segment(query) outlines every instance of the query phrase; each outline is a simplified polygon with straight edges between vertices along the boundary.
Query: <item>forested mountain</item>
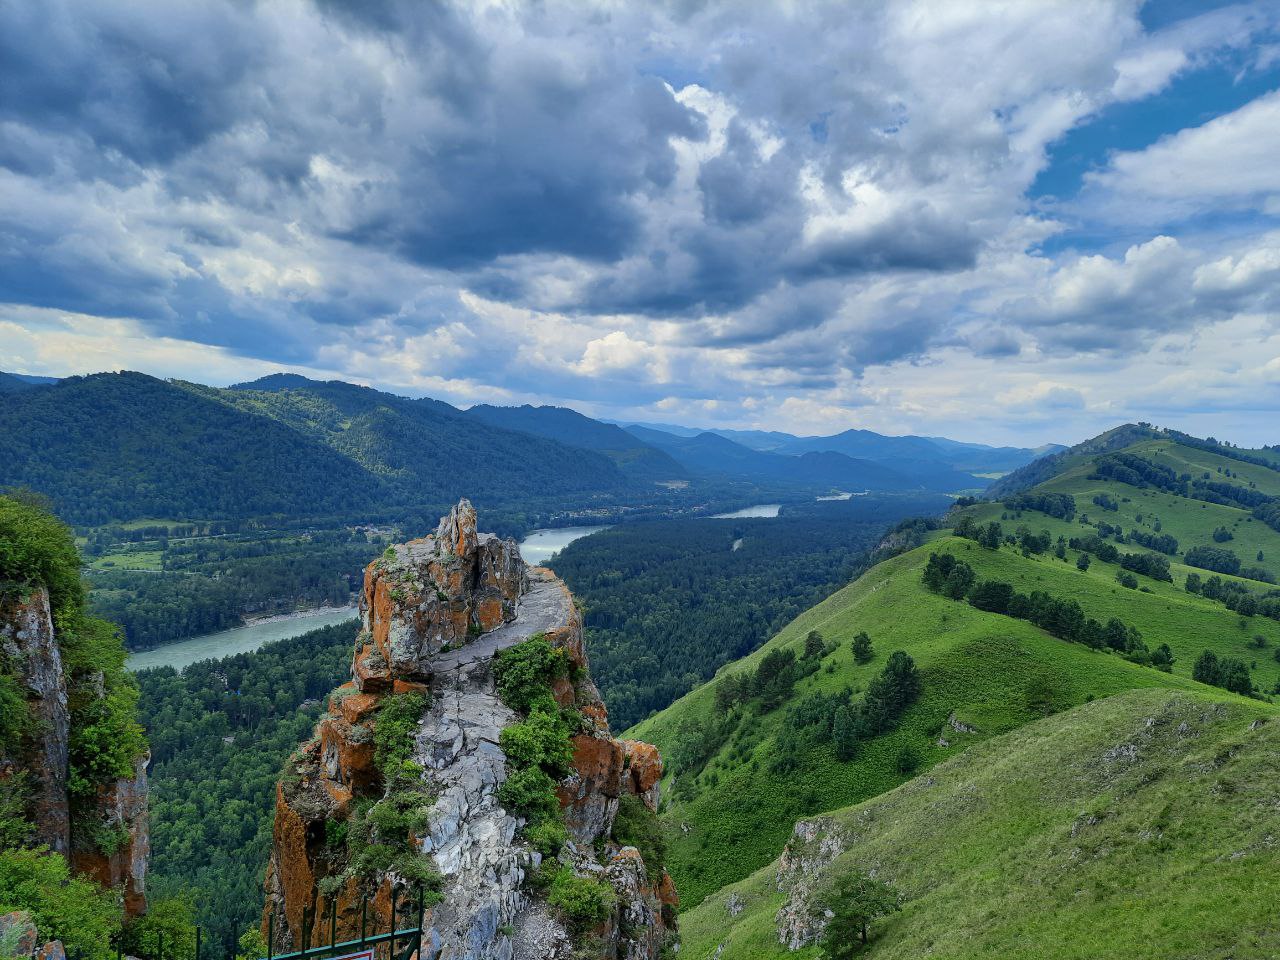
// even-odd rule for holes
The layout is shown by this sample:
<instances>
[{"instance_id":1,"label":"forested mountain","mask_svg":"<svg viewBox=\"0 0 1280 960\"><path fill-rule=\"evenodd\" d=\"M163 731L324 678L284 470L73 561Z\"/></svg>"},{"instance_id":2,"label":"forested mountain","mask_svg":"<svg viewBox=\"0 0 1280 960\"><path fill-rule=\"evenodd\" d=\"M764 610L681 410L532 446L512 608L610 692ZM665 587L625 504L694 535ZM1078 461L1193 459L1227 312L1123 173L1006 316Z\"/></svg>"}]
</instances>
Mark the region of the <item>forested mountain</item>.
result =
<instances>
[{"instance_id":1,"label":"forested mountain","mask_svg":"<svg viewBox=\"0 0 1280 960\"><path fill-rule=\"evenodd\" d=\"M925 793L943 774L912 778L980 743L1050 714L1133 689L1183 690L1228 706L1254 704L1252 717L1271 718L1270 697L1280 686L1280 599L1272 569L1280 551L1280 472L1273 450L1250 451L1143 427L1110 433L1058 460L1051 480L996 502L963 502L923 544L877 564L850 585L798 617L764 646L631 731L660 746L669 759L668 864L692 913L693 949L722 950L725 960L785 955L784 894L756 879L729 889L781 854L796 820L869 800L906 782L904 797ZM851 827L839 849L852 851L822 883L831 889L854 869L890 878L919 903L920 924L885 923L885 943L909 944L900 955L951 956L922 943L937 921L928 889L973 890L972 865L988 858L960 844L953 858L920 820L895 821L894 840L872 851ZM1173 886L1167 903L1146 886L1153 918L1133 956L1176 956L1188 890L1178 878L1201 862L1196 844L1180 839L1152 851L1137 833L1105 832L1118 857L1143 859L1142 876L1165 876ZM1008 955L1017 907L988 909L979 923L952 901L943 911L979 956ZM1106 744L1092 755L1129 756L1124 725L1141 709L1099 707L1078 712L1079 740ZM1105 870L1088 912L1111 924L1130 886L1120 873ZM1008 837L1012 876L1058 869L1036 860L1045 848ZM1008 777L1035 783L1072 760L1023 756ZM1182 821L1186 831L1218 830L1209 797L1199 796ZM871 804L834 815L843 824L867 824L878 808ZM907 853L923 844L942 860L927 870ZM736 923L723 907L732 892L749 907ZM1159 788L1137 803L1156 812L1171 796ZM1150 695L1176 714L1185 702L1162 692ZM1253 862L1227 884L1255 882ZM1078 810L1051 813L1069 828ZM985 805L994 795L990 784L973 799ZM1053 948L1046 957L1081 955ZM987 908L1006 899L983 897Z\"/></svg>"},{"instance_id":2,"label":"forested mountain","mask_svg":"<svg viewBox=\"0 0 1280 960\"><path fill-rule=\"evenodd\" d=\"M0 403L0 487L25 485L51 498L60 517L82 526L146 517L213 518L277 514L316 515L372 509L389 499L388 485L355 462L268 417L245 413L205 393L133 372L69 378L47 388L7 395Z\"/></svg>"},{"instance_id":3,"label":"forested mountain","mask_svg":"<svg viewBox=\"0 0 1280 960\"><path fill-rule=\"evenodd\" d=\"M469 418L455 408L438 400L407 398L340 381L319 382L278 375L223 391L200 388L247 412L264 414L326 445L388 483L401 499L434 504L453 502L465 495L486 503L508 503L566 494L585 496L621 491L628 482L613 462L601 454Z\"/></svg>"},{"instance_id":4,"label":"forested mountain","mask_svg":"<svg viewBox=\"0 0 1280 960\"><path fill-rule=\"evenodd\" d=\"M298 385L295 378L276 379L268 390L223 390L160 380L134 372L68 378L49 388L7 394L0 404L0 486L27 486L50 497L61 516L83 526L142 518L213 519L278 515L370 517L408 508L431 510L466 493L485 503L533 502L620 492L628 482L612 461L600 454L469 420L447 405L429 400L409 400L344 383Z\"/></svg>"},{"instance_id":5,"label":"forested mountain","mask_svg":"<svg viewBox=\"0 0 1280 960\"><path fill-rule=\"evenodd\" d=\"M594 420L568 408L545 406L503 407L480 404L465 410L466 415L491 425L519 431L605 454L630 476L657 481L679 479L689 476L687 471L669 456L656 448L646 444L616 425Z\"/></svg>"}]
</instances>

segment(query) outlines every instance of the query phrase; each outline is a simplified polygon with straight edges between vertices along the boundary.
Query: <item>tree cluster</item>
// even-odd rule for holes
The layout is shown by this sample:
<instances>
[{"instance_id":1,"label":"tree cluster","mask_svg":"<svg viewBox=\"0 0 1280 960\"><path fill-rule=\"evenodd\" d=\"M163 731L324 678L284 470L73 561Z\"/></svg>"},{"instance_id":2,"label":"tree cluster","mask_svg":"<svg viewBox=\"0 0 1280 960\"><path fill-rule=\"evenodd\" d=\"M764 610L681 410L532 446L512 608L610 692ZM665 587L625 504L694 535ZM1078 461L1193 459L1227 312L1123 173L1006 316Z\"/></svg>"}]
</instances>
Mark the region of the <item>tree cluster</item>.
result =
<instances>
[{"instance_id":1,"label":"tree cluster","mask_svg":"<svg viewBox=\"0 0 1280 960\"><path fill-rule=\"evenodd\" d=\"M978 581L970 565L949 554L931 554L922 578L926 588L955 600L967 600L974 608L1029 621L1057 638L1083 644L1094 649L1112 649L1138 662L1152 662L1152 657L1136 628L1112 617L1106 625L1086 616L1079 603L1071 599L1058 599L1043 591L1034 591L1028 595L1017 592L1011 584L997 580ZM970 585L961 593L957 587L964 582Z\"/></svg>"},{"instance_id":2,"label":"tree cluster","mask_svg":"<svg viewBox=\"0 0 1280 960\"><path fill-rule=\"evenodd\" d=\"M1192 677L1197 681L1222 688L1246 696L1254 696L1256 692L1252 682L1247 664L1239 658L1229 657L1219 658L1214 652L1206 650L1194 661Z\"/></svg>"},{"instance_id":3,"label":"tree cluster","mask_svg":"<svg viewBox=\"0 0 1280 960\"><path fill-rule=\"evenodd\" d=\"M1068 494L1047 493L1036 491L1027 491L1006 499L1003 505L1010 511L1036 510L1055 518L1070 521L1074 518L1076 511L1075 498Z\"/></svg>"},{"instance_id":4,"label":"tree cluster","mask_svg":"<svg viewBox=\"0 0 1280 960\"><path fill-rule=\"evenodd\" d=\"M911 498L860 497L859 512L840 512L826 518L799 516L786 520L683 520L621 525L569 545L550 562L584 606L593 675L619 728L635 724L712 677L723 666L750 654L799 614L850 581L874 562L920 544L933 522L905 522L886 534L885 528L918 502Z\"/></svg>"}]
</instances>

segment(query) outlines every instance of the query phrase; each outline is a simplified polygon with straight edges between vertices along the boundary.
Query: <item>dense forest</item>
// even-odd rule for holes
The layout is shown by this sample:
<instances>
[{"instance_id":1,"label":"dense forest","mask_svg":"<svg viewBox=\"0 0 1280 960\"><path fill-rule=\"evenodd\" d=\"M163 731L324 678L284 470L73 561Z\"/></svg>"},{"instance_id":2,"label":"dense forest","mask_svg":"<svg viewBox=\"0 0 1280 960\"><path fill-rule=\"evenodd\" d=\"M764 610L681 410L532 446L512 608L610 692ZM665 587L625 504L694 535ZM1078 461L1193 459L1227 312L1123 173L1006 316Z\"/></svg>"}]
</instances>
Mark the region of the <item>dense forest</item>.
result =
<instances>
[{"instance_id":1,"label":"dense forest","mask_svg":"<svg viewBox=\"0 0 1280 960\"><path fill-rule=\"evenodd\" d=\"M51 498L58 515L80 527L147 518L194 520L271 516L389 518L427 510L437 515L464 494L482 505L552 510L578 506L596 496L609 503L636 491L609 457L539 437L491 426L437 401L413 400L343 383L321 384L295 378L263 385L266 389L222 390L130 373L71 377L47 388L7 394L0 408L0 487L29 487Z\"/></svg>"},{"instance_id":2,"label":"dense forest","mask_svg":"<svg viewBox=\"0 0 1280 960\"><path fill-rule=\"evenodd\" d=\"M606 699L615 727L627 728L711 677L719 667L754 650L793 617L853 578L864 566L871 551L893 522L905 516L940 512L946 499L927 496L871 497L801 506L777 519L671 521L618 526L572 543L550 563L585 607L593 676Z\"/></svg>"},{"instance_id":3,"label":"dense forest","mask_svg":"<svg viewBox=\"0 0 1280 960\"><path fill-rule=\"evenodd\" d=\"M244 614L275 614L308 607L349 604L361 584L363 568L384 548L385 538L375 533L342 529L257 537L247 534L232 537L138 543L138 552L110 555L118 558L90 570L92 609L122 626L129 650L143 650L183 638L241 625ZM133 569L125 565L141 557L153 557L156 569Z\"/></svg>"},{"instance_id":4,"label":"dense forest","mask_svg":"<svg viewBox=\"0 0 1280 960\"><path fill-rule=\"evenodd\" d=\"M141 692L139 712L151 741L151 839L153 858L148 883L152 897L190 896L215 956L223 956L246 928L257 921L261 912L263 874L270 845L275 783L286 757L309 736L329 692L348 677L355 623L321 629L268 645L257 651L191 665L181 673L167 667L139 672L137 679Z\"/></svg>"}]
</instances>

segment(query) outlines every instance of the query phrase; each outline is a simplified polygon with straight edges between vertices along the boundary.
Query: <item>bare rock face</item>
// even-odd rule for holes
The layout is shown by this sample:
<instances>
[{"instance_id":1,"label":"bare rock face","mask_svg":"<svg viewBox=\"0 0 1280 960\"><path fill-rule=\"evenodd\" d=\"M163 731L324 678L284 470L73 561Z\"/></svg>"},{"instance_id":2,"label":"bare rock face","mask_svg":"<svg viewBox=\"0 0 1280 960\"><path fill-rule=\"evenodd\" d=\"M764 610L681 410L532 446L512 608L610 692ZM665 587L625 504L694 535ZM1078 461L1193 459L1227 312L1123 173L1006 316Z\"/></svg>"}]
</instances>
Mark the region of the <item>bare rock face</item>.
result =
<instances>
[{"instance_id":1,"label":"bare rock face","mask_svg":"<svg viewBox=\"0 0 1280 960\"><path fill-rule=\"evenodd\" d=\"M266 915L276 914L277 948L299 945L303 912L320 906L315 888L331 868L325 848L326 820L342 817L359 798L382 795L371 745L381 701L388 695L415 690L427 692L431 700L414 733L412 759L434 801L424 836L412 838L417 849L430 856L443 879L442 901L427 910L423 925L426 955L440 960L509 960L582 956L559 915L527 885L542 856L520 837L523 820L504 809L497 795L509 772L500 741L502 729L520 720L497 696L492 667L493 655L538 633L567 654L575 669L552 690L559 705L576 709L585 721L574 739L574 770L557 788L570 841L559 858L577 873L611 884L618 898L614 914L591 935L600 960L655 960L674 931L676 895L668 874L653 875L634 848L620 848L610 837L620 797L632 793L656 811L662 764L653 746L611 738L607 712L589 675L581 620L568 589L548 570L526 567L515 542L477 532L475 510L464 499L441 521L434 535L394 547L367 569L361 605L362 628L353 660L353 682L336 692L313 740L296 756L278 790L274 843L268 870ZM359 895L353 881L337 894L339 938L359 932ZM370 923L390 923L390 891L398 879L389 875L379 879L377 896L370 904Z\"/></svg>"},{"instance_id":2,"label":"bare rock face","mask_svg":"<svg viewBox=\"0 0 1280 960\"><path fill-rule=\"evenodd\" d=\"M514 618L518 600L528 587L527 572L515 542L476 532L476 513L468 501L463 500L441 521L434 535L390 548L384 556L367 568L361 602L362 644L354 663L355 683L363 693L387 691L394 679L417 680L431 676L431 661L440 651L456 648Z\"/></svg>"},{"instance_id":3,"label":"bare rock face","mask_svg":"<svg viewBox=\"0 0 1280 960\"><path fill-rule=\"evenodd\" d=\"M69 718L66 683L59 646L56 641L47 590L38 587L28 597L12 602L0 611L0 648L8 662L16 666L19 680L25 690L34 728L38 733L23 744L0 744L0 777L5 769L27 771L32 794L30 811L38 841L65 855L70 852L70 810L67 792L68 766Z\"/></svg>"},{"instance_id":4,"label":"bare rock face","mask_svg":"<svg viewBox=\"0 0 1280 960\"><path fill-rule=\"evenodd\" d=\"M14 668L26 695L32 730L20 744L0 744L0 778L25 774L30 792L28 815L35 827L36 839L66 857L74 871L87 874L104 886L120 889L128 916L146 912L145 879L149 858L147 755L138 759L132 776L102 787L92 801L78 806L74 818L68 793L70 716L68 708L68 685L46 589L36 588L26 597L0 606L0 655ZM91 838L112 832L121 839L119 847L109 853L96 848Z\"/></svg>"},{"instance_id":5,"label":"bare rock face","mask_svg":"<svg viewBox=\"0 0 1280 960\"><path fill-rule=\"evenodd\" d=\"M119 832L124 839L119 848L109 853L94 849L75 850L72 855L72 866L78 872L87 874L103 886L121 890L126 912L131 917L146 911L145 881L150 855L148 820L148 786L146 770L151 758L148 754L136 760L133 778L119 780L100 791L94 809L93 820Z\"/></svg>"},{"instance_id":6,"label":"bare rock face","mask_svg":"<svg viewBox=\"0 0 1280 960\"><path fill-rule=\"evenodd\" d=\"M825 927L826 918L814 915L811 906L811 898L816 886L832 862L848 848L849 840L842 828L831 818L820 817L798 821L780 860L775 880L778 889L787 892L787 899L776 915L779 942L793 952L816 942Z\"/></svg>"}]
</instances>

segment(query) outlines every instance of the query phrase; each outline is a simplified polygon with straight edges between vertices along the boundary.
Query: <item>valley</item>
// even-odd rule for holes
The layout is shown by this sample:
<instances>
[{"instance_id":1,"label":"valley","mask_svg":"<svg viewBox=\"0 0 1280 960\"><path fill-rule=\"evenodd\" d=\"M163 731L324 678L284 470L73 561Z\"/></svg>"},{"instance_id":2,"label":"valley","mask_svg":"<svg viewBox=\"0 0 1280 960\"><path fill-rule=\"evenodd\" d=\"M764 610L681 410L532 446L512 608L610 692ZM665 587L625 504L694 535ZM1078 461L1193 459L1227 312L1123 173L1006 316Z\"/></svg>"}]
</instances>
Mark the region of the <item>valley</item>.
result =
<instances>
[{"instance_id":1,"label":"valley","mask_svg":"<svg viewBox=\"0 0 1280 960\"><path fill-rule=\"evenodd\" d=\"M1254 770L1272 728L1272 694L1280 689L1280 606L1268 559L1280 557L1280 534L1266 510L1280 485L1271 457L1133 425L1007 474L993 500L912 492L813 493L691 516L535 528L520 542L527 563L549 563L578 599L594 679L615 723L659 749L666 762L657 819L665 867L679 893L684 950L697 957L817 956L822 929L811 909L850 870L888 877L904 899L902 912L877 925L876 955L953 956L935 945L940 915L967 956L1000 956L1027 946L1012 915L988 911L981 926L967 926L964 889L1010 885L1000 898L1014 909L1019 872L1056 857L1083 821L1100 824L1097 850L1122 850L1132 872L1167 878L1133 893L1159 912L1190 896L1175 865L1198 857L1217 783L1248 781L1229 801L1247 804L1267 782L1243 771L1196 779L1201 756L1230 756L1223 770ZM349 674L352 607L288 614L130 655L152 753L152 896L156 903L185 903L215 943L232 944L255 918L270 833L270 784L311 725L326 718L325 695ZM126 624L142 622L138 598L173 584L262 583L264 570L305 577L336 563L377 568L399 524L277 525L261 530L234 521L158 521L146 518L87 530L79 539L95 604L118 603ZM1093 897L1061 923L1089 923L1117 943L1116 871L1073 853L1053 883L1093 885ZM1236 883L1253 884L1266 858L1245 832L1213 833L1211 850L1244 849ZM1175 925L1134 936L1132 956L1166 956ZM1210 918L1195 908L1188 921L1227 938L1231 924L1257 922L1236 910ZM952 829L874 826L915 823L938 807L954 810ZM352 572L332 581L339 600L354 594ZM438 654L439 663L469 661L466 646ZM1052 956L1085 957L1088 937ZM922 843L946 854L919 862ZM1154 829L1166 840L1133 848Z\"/></svg>"},{"instance_id":2,"label":"valley","mask_svg":"<svg viewBox=\"0 0 1280 960\"><path fill-rule=\"evenodd\" d=\"M0 0L0 960L1280 960L1280 77L1280 0L914 0L619 3L615 0L195 0Z\"/></svg>"}]
</instances>

